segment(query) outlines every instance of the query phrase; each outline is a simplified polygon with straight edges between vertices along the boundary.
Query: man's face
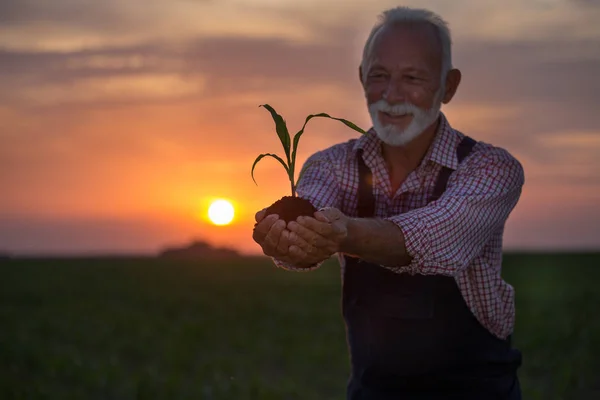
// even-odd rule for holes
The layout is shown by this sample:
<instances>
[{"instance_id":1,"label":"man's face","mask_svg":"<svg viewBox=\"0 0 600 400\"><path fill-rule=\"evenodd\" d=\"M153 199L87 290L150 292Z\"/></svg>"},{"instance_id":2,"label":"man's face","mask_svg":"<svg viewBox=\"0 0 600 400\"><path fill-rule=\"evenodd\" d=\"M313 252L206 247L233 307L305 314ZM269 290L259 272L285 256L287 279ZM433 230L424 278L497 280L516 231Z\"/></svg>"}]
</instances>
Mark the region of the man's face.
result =
<instances>
[{"instance_id":1,"label":"man's face","mask_svg":"<svg viewBox=\"0 0 600 400\"><path fill-rule=\"evenodd\" d=\"M441 69L442 55L441 46L432 27L423 24L415 25L404 25L383 28L375 39L366 66L366 79L364 83L365 94L374 128L380 138L389 145L398 146L408 143L436 121L440 111L444 88L441 81Z\"/></svg>"}]
</instances>

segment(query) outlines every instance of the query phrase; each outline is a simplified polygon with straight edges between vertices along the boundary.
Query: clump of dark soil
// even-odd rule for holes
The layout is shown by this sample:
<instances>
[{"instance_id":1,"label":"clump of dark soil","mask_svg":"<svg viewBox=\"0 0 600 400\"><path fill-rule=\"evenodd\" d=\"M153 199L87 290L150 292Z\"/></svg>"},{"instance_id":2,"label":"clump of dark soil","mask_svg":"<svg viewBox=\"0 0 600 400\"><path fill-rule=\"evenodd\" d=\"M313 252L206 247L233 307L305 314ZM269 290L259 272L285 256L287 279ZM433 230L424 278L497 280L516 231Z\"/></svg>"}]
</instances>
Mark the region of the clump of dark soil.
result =
<instances>
[{"instance_id":1,"label":"clump of dark soil","mask_svg":"<svg viewBox=\"0 0 600 400\"><path fill-rule=\"evenodd\" d=\"M285 196L277 201L267 208L265 217L266 216L273 214L279 215L279 217L287 222L295 221L298 216L309 216L314 217L314 213L318 210L307 200L299 197Z\"/></svg>"}]
</instances>

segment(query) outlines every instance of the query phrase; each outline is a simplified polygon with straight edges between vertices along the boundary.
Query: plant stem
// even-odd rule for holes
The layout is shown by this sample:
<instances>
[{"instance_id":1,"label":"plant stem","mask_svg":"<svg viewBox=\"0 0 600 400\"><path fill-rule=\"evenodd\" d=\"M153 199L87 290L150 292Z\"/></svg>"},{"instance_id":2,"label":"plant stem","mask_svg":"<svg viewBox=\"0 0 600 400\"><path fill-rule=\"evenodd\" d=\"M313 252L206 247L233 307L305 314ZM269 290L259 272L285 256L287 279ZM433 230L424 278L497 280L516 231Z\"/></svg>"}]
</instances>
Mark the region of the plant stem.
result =
<instances>
[{"instance_id":1,"label":"plant stem","mask_svg":"<svg viewBox=\"0 0 600 400\"><path fill-rule=\"evenodd\" d=\"M292 197L296 197L295 188L295 186L293 182L291 182L291 189Z\"/></svg>"}]
</instances>

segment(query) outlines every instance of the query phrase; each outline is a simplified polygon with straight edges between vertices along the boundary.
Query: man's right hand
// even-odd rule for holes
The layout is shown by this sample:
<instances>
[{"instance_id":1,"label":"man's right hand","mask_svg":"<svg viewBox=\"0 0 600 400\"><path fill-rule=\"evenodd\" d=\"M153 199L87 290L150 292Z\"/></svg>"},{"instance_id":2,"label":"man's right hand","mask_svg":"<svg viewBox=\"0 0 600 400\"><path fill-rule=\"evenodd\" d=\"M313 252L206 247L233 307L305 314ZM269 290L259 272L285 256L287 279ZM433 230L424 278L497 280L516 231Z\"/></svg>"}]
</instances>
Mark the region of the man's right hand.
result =
<instances>
[{"instance_id":1,"label":"man's right hand","mask_svg":"<svg viewBox=\"0 0 600 400\"><path fill-rule=\"evenodd\" d=\"M285 262L290 262L289 255L289 230L286 229L287 224L284 220L280 219L278 215L274 214L265 217L266 208L256 213L255 217L256 223L253 233L253 240L260 245L265 255L276 258Z\"/></svg>"}]
</instances>

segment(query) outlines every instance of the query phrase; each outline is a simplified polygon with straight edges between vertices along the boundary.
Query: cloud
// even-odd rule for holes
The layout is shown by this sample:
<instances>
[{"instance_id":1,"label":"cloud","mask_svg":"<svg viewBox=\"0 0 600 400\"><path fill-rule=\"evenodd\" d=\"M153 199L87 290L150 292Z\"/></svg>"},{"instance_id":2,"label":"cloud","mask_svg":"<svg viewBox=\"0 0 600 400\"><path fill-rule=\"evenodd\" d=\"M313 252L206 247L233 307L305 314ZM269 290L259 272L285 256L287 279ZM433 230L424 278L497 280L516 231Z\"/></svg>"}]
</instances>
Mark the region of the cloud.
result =
<instances>
[{"instance_id":1,"label":"cloud","mask_svg":"<svg viewBox=\"0 0 600 400\"><path fill-rule=\"evenodd\" d=\"M301 43L285 38L222 37L197 38L171 46L157 41L126 47L110 47L93 50L61 52L0 51L0 83L4 89L0 96L0 103L6 107L37 110L41 107L76 107L81 111L121 105L150 105L158 102L163 106L179 107L180 117L189 118L195 113L202 126L218 131L226 118L230 126L247 124L270 130L269 122L254 108L265 102L271 103L296 127L307 113L326 111L337 115L356 115L356 110L364 107L356 70L358 51L351 40L343 40L355 34L354 28L330 28L330 41L317 44ZM463 72L463 81L455 100L445 109L449 115L458 119L459 126L471 129L483 139L519 150L538 162L559 157L553 151L540 152L540 137L557 132L583 131L595 133L600 121L595 105L600 103L600 56L593 52L596 41L578 41L567 47L556 47L554 42L522 43L491 43L472 40L456 44L456 64ZM323 144L330 140L348 137L342 128L317 123L316 127L330 130L329 136L320 140L306 137L310 145ZM175 134L182 140L191 140L191 129ZM310 104L294 104L294 98L310 98ZM368 124L366 110L358 117L359 123ZM486 127L484 132L476 132L482 126Z\"/></svg>"},{"instance_id":2,"label":"cloud","mask_svg":"<svg viewBox=\"0 0 600 400\"><path fill-rule=\"evenodd\" d=\"M42 0L5 0L0 3L0 26L13 26L25 24L50 22L59 24L64 23L73 26L82 26L100 28L107 28L116 25L121 21L125 22L123 13L119 12L118 3L114 0L106 0L102 2L98 2L91 0L61 0L50 2Z\"/></svg>"},{"instance_id":3,"label":"cloud","mask_svg":"<svg viewBox=\"0 0 600 400\"><path fill-rule=\"evenodd\" d=\"M0 1L0 47L21 50L49 50L70 51L111 46L129 46L148 41L162 40L174 42L200 36L204 37L215 36L278 37L305 42L327 41L330 37L322 34L323 28L346 28L350 26L359 33L360 38L366 36L377 15L386 8L397 6L397 2L381 0L364 3L333 0L326 1L252 0L191 1L187 0L135 0L127 1L57 0L50 2L42 0ZM405 5L431 8L450 22L455 38L459 41L475 37L487 42L565 40L597 39L600 31L596 22L600 14L600 7L592 1L564 1L538 0L525 3L517 0L507 0L501 3L489 0L483 0L475 3L464 1L450 2L438 0L410 0Z\"/></svg>"},{"instance_id":4,"label":"cloud","mask_svg":"<svg viewBox=\"0 0 600 400\"><path fill-rule=\"evenodd\" d=\"M17 91L27 85L64 84L79 80L155 74L179 74L184 79L198 75L208 78L206 89L213 94L218 91L237 90L241 91L300 84L333 84L343 86L358 85L357 73L358 55L352 43L339 38L335 43L317 44L298 43L280 38L210 37L183 42L174 48L161 43L152 43L124 48L113 48L65 53L57 52L28 52L0 51L0 79L5 87ZM569 103L577 107L589 108L600 101L600 56L593 52L598 42L578 42L568 47L557 48L553 42L492 44L484 42L471 41L457 44L455 52L456 65L465 73L456 101L511 102L515 100L530 102L536 101Z\"/></svg>"},{"instance_id":5,"label":"cloud","mask_svg":"<svg viewBox=\"0 0 600 400\"><path fill-rule=\"evenodd\" d=\"M5 90L0 95L1 103L29 105L39 103L46 105L77 103L82 100L106 101L104 94L109 94L109 100L120 100L111 95L118 93L109 89L119 82L123 85L128 81L143 80L149 82L145 77L156 76L160 79L181 80L181 89L187 81L192 88L197 80L202 80L206 96L217 96L221 93L273 90L282 91L301 85L312 84L344 85L351 81L358 83L356 68L341 68L351 65L353 53L344 43L333 45L314 45L300 44L282 39L264 39L219 37L196 40L181 44L175 48L158 43L122 48L109 48L92 51L62 52L21 52L6 50L0 52L0 82ZM169 99L199 93L191 90L174 90ZM128 90L122 90L123 97L132 98ZM103 80L108 87L102 89ZM153 99L139 98L143 102Z\"/></svg>"},{"instance_id":6,"label":"cloud","mask_svg":"<svg viewBox=\"0 0 600 400\"><path fill-rule=\"evenodd\" d=\"M26 31L45 21L63 29L83 29L96 35L121 35L120 26L132 34L132 41L116 44L110 40L97 43L94 48L46 51L5 50L0 52L0 81L8 93L31 85L58 92L52 85L72 84L77 80L143 75L180 75L182 80L197 75L208 77L205 88L208 94L232 90L245 91L302 84L331 84L348 86L354 82L362 42L377 13L393 3L382 0L369 6L339 8L339 2L322 3L317 13L314 2L233 1L228 9L221 3L208 1L167 3L162 1L104 2L60 0L50 3L40 0L27 0L23 2L3 2L5 21ZM574 40L568 36L573 29L563 29L559 40L552 34L537 36L535 40L518 30L541 24L551 33L557 23L578 17L576 26L597 26L586 23L599 9L590 2L556 2L539 0L527 6L511 1L512 8L485 0L476 6L459 3L452 7L440 1L428 1L421 5L432 7L456 22L455 61L466 74L456 101L511 102L516 96L522 101L561 101L589 107L600 101L600 79L596 73L600 65L600 57L595 50L600 40L600 28L592 38ZM250 27L267 21L269 26L301 26L305 39L276 30L253 35ZM484 28L499 32L517 32L514 37L497 40L478 31L477 21L485 21ZM222 29L201 28L221 14L225 14ZM519 28L511 29L482 15L492 16L500 21L510 18ZM54 36L50 33L34 32L32 37L39 41ZM232 27L243 16L244 29ZM183 32L164 29L177 24Z\"/></svg>"},{"instance_id":7,"label":"cloud","mask_svg":"<svg viewBox=\"0 0 600 400\"><path fill-rule=\"evenodd\" d=\"M472 40L457 44L455 52L456 66L465 72L464 82L460 93L470 97L476 97L485 101L506 101L515 97L527 101L552 101L590 106L600 101L600 77L597 72L600 68L600 55L596 50L600 41L600 37L594 41L578 41L560 46L552 40L533 43L489 43Z\"/></svg>"},{"instance_id":8,"label":"cloud","mask_svg":"<svg viewBox=\"0 0 600 400\"><path fill-rule=\"evenodd\" d=\"M93 103L97 101L118 103L136 101L151 102L156 99L163 100L167 98L175 98L200 93L204 85L204 81L199 76L192 79L186 79L174 74L150 74L127 77L88 78L72 85L59 85L53 84L38 86L34 88L24 88L19 91L19 100L35 106L54 105L64 103Z\"/></svg>"},{"instance_id":9,"label":"cloud","mask_svg":"<svg viewBox=\"0 0 600 400\"><path fill-rule=\"evenodd\" d=\"M300 40L311 36L310 26L304 26L303 21L272 20L268 18L259 11L247 10L243 12L231 6L230 1L150 0L133 0L125 2L114 0L99 2L91 0L59 0L48 2L43 0L3 1L0 12L0 47L16 50L55 51L73 51L100 48L110 46L131 46L143 42L160 40L175 43L179 40L200 36L227 35L262 37L278 36Z\"/></svg>"},{"instance_id":10,"label":"cloud","mask_svg":"<svg viewBox=\"0 0 600 400\"><path fill-rule=\"evenodd\" d=\"M0 52L0 105L39 113L40 107L76 110L84 117L88 109L127 106L143 107L157 104L171 109L172 118L197 121L197 129L205 132L226 130L221 138L238 140L250 149L259 149L271 142L268 133L262 138L237 138L235 133L246 125L270 133L270 121L255 107L267 101L285 116L293 131L308 113L323 112L352 117L363 126L369 123L356 70L358 52L351 41L344 41L355 31L336 28L331 31L338 39L314 45L280 38L219 37L200 38L180 43L174 47L158 42L126 47L67 52ZM552 41L533 43L490 43L471 40L456 44L456 64L463 72L463 80L455 100L444 109L456 125L479 138L519 152L540 170L562 157L560 150L541 147L545 136L581 130L597 135L600 119L595 106L600 103L600 56L593 52L596 42L578 41L569 46L557 47ZM306 136L306 149L321 146L335 140L349 138L344 128L317 121L310 129L327 131L327 136ZM172 140L193 145L189 149L196 149L202 138L190 127L172 134ZM65 132L64 123L74 118L63 110L64 120L54 126ZM580 149L583 159L589 160L592 149L587 147ZM5 133L19 128L8 125ZM153 114L156 119L161 112L158 108ZM297 99L310 99L301 104Z\"/></svg>"}]
</instances>

